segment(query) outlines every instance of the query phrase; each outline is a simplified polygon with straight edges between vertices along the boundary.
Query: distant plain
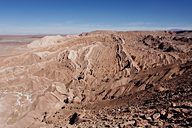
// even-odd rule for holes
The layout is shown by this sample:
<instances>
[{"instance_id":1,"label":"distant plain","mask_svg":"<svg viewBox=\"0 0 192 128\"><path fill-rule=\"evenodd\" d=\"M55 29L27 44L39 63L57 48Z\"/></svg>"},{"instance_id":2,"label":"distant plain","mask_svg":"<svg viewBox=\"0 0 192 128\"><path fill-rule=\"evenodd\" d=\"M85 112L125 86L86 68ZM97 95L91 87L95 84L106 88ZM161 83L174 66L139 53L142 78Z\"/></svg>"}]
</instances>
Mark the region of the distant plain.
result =
<instances>
[{"instance_id":1,"label":"distant plain","mask_svg":"<svg viewBox=\"0 0 192 128\"><path fill-rule=\"evenodd\" d=\"M28 44L33 41L42 37L41 35L0 35L0 57L2 57L14 55L27 51L28 47L27 49L27 44Z\"/></svg>"}]
</instances>

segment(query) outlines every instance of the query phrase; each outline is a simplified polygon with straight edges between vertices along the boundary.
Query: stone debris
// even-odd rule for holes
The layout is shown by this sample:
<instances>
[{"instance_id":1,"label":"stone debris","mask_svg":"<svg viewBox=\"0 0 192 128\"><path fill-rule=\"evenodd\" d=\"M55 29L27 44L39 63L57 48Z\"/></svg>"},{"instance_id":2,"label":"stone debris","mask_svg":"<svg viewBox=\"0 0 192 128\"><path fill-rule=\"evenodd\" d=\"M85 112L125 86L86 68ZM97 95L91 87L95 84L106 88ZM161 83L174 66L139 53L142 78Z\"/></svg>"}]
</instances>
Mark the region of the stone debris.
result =
<instances>
[{"instance_id":1,"label":"stone debris","mask_svg":"<svg viewBox=\"0 0 192 128\"><path fill-rule=\"evenodd\" d=\"M78 127L87 128L91 127L95 128L112 127L116 128L143 127L191 127L191 114L192 104L191 97L192 93L191 89L192 79L192 53L191 32L166 32L162 31L150 32L125 32L103 31L93 31L95 32L85 33L79 35L57 36L47 36L28 44L28 50L14 56L1 57L0 68L0 127L8 128L11 127L18 128L22 127L35 128L43 127L48 128L55 128Z\"/></svg>"}]
</instances>

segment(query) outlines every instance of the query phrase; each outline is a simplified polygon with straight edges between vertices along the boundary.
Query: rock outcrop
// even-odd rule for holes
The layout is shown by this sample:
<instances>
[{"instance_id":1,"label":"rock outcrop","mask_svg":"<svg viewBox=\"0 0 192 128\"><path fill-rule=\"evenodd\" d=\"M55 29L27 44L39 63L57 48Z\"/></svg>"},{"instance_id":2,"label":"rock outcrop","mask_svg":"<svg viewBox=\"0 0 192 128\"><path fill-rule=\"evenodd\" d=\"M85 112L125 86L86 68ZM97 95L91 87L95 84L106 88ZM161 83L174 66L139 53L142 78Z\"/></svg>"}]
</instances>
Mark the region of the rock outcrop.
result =
<instances>
[{"instance_id":1,"label":"rock outcrop","mask_svg":"<svg viewBox=\"0 0 192 128\"><path fill-rule=\"evenodd\" d=\"M34 41L27 46L32 49L25 53L15 56L3 58L0 63L0 115L5 115L0 117L0 127L14 128L27 127L52 127L79 126L84 127L89 125L93 127L93 124L98 127L119 127L130 126L134 127L138 126L159 125L170 121L161 121L163 110L158 111L149 109L149 117L147 110L149 106L143 103L148 98L144 95L154 96L164 99L164 95L170 95L166 91L170 90L176 93L179 87L174 89L165 81L170 81L182 77L183 81L192 78L184 78L192 67L191 61L192 53L192 45L190 39L186 41L182 39L180 34L178 38L177 33L171 32L118 32L96 31L89 33L84 33L78 36L67 36L45 37L39 40ZM169 96L167 101L171 103L175 103ZM171 110L163 112L167 114L172 114ZM156 104L155 99L151 99L152 104ZM124 119L128 114L131 119ZM191 104L191 100L189 99L185 102ZM103 110L97 112L97 109L103 108ZM187 87L190 91L191 86L187 85ZM188 97L188 92L184 91ZM129 107L134 107L130 111ZM179 110L180 114L184 110ZM169 106L170 109L176 108ZM185 111L191 111L190 108ZM111 115L109 113L117 115L118 116ZM119 106L114 105L116 102ZM181 99L183 97L178 94ZM108 113L105 117L106 111ZM173 121L170 125L174 124Z\"/></svg>"}]
</instances>

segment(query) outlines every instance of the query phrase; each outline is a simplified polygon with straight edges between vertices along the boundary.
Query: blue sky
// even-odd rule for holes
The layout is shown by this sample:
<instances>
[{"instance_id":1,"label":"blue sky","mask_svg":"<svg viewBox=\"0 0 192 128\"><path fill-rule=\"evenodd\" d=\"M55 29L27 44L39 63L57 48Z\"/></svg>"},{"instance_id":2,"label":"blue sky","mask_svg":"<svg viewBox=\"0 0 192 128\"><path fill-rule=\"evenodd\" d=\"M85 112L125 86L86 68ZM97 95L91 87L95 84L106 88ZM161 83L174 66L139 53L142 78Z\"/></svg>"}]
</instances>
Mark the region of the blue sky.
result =
<instances>
[{"instance_id":1,"label":"blue sky","mask_svg":"<svg viewBox=\"0 0 192 128\"><path fill-rule=\"evenodd\" d=\"M179 29L192 29L192 0L0 0L0 34L41 34L78 33L86 31L99 30L153 30L178 28Z\"/></svg>"}]
</instances>

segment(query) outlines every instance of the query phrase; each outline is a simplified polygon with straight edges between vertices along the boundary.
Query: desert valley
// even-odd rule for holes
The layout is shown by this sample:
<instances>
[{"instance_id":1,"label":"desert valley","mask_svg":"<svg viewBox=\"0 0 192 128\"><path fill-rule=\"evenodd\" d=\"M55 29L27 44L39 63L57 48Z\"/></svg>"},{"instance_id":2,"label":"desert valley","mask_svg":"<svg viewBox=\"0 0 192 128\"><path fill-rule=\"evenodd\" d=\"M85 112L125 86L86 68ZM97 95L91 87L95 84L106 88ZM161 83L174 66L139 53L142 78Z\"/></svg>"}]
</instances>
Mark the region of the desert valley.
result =
<instances>
[{"instance_id":1,"label":"desert valley","mask_svg":"<svg viewBox=\"0 0 192 128\"><path fill-rule=\"evenodd\" d=\"M94 31L75 35L35 36L0 36L0 128L71 128L75 127L84 128L101 128L105 127L112 128L130 128L141 127L152 128L165 127L169 128L186 127L192 127L192 109L192 31Z\"/></svg>"}]
</instances>

